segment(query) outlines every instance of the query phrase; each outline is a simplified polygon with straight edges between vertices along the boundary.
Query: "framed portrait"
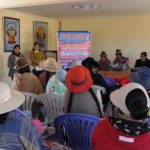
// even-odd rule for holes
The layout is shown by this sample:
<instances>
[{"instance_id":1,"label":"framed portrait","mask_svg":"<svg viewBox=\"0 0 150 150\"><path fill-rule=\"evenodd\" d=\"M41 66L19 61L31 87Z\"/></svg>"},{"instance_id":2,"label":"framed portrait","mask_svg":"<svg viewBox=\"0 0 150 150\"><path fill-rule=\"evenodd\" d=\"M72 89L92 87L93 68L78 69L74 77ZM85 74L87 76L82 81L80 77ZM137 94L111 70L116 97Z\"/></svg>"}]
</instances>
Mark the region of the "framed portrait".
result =
<instances>
[{"instance_id":1,"label":"framed portrait","mask_svg":"<svg viewBox=\"0 0 150 150\"><path fill-rule=\"evenodd\" d=\"M44 22L34 21L34 42L38 42L40 45L42 50L47 50L48 38L48 23Z\"/></svg>"},{"instance_id":2,"label":"framed portrait","mask_svg":"<svg viewBox=\"0 0 150 150\"><path fill-rule=\"evenodd\" d=\"M7 52L11 52L13 49L14 45L18 44L19 46L20 44L20 19L12 18L8 17L4 17L4 51Z\"/></svg>"}]
</instances>

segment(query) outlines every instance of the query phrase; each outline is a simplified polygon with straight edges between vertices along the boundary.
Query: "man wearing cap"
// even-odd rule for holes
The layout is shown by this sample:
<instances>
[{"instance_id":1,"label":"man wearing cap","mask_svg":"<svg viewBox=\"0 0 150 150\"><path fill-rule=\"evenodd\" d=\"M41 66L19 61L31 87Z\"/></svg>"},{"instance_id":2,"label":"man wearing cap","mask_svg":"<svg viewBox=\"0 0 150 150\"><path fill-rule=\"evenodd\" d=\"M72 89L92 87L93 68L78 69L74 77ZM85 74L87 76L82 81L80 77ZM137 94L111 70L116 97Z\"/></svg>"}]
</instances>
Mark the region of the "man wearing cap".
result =
<instances>
[{"instance_id":1,"label":"man wearing cap","mask_svg":"<svg viewBox=\"0 0 150 150\"><path fill-rule=\"evenodd\" d=\"M115 108L115 112L113 116L104 118L98 123L93 132L92 137L92 142L93 146L92 150L149 150L150 148L150 126L148 122L148 118L150 115L150 100L146 90L140 84L134 83L130 83L111 93L110 98L111 102L114 104Z\"/></svg>"}]
</instances>

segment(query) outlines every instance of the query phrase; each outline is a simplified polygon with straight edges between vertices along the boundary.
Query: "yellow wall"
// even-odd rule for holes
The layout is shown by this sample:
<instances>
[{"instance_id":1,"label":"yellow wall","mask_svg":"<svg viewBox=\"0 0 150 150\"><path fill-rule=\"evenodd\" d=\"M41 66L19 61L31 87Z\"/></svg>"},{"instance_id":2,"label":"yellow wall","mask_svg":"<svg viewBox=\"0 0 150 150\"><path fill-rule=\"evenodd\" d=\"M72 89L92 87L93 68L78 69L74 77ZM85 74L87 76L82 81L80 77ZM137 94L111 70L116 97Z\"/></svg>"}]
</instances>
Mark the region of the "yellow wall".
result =
<instances>
[{"instance_id":1,"label":"yellow wall","mask_svg":"<svg viewBox=\"0 0 150 150\"><path fill-rule=\"evenodd\" d=\"M147 51L149 54L149 58L150 56L150 16L119 16L121 17L116 17L86 18L80 18L74 19L76 18L64 19L58 19L63 22L62 23L62 30L68 30L91 31L92 33L92 56L94 56L99 61L99 57L100 51L105 50L108 54L108 56L112 62L115 56L114 53L117 48L121 48L122 49L125 56L129 56L130 58L130 66L133 66L141 51Z\"/></svg>"},{"instance_id":2,"label":"yellow wall","mask_svg":"<svg viewBox=\"0 0 150 150\"><path fill-rule=\"evenodd\" d=\"M8 74L7 61L8 57L10 53L8 52L4 52L3 39L3 26L2 28L3 23L2 19L4 15L5 16L12 17L20 19L20 40L21 50L26 57L28 58L30 50L32 49L33 45L33 21L37 21L48 22L49 26L49 30L48 35L49 35L48 44L48 50L57 48L55 47L56 43L55 38L56 40L55 27L55 20L50 18L42 17L28 14L15 12L16 11L4 10L0 10L0 81L3 81L8 83L8 84L12 83L9 81L11 81L7 74Z\"/></svg>"},{"instance_id":3,"label":"yellow wall","mask_svg":"<svg viewBox=\"0 0 150 150\"><path fill-rule=\"evenodd\" d=\"M147 51L150 57L150 15L144 16L128 16L112 17L78 18L59 19L55 19L38 16L7 10L0 10L0 25L1 23L0 30L0 69L0 81L4 81L10 84L10 80L7 75L8 74L7 61L9 53L5 53L3 46L3 37L2 16L6 16L18 18L20 19L21 35L21 48L23 53L28 57L33 45L33 21L41 21L49 23L49 30L48 49L56 49L56 31L59 30L59 21L63 22L61 28L63 30L69 30L74 31L72 30L83 31L92 31L92 56L98 60L99 58L100 51L104 50L107 52L111 62L114 58L115 49L120 48L123 50L124 55L130 57L130 66L133 66L141 51Z\"/></svg>"}]
</instances>

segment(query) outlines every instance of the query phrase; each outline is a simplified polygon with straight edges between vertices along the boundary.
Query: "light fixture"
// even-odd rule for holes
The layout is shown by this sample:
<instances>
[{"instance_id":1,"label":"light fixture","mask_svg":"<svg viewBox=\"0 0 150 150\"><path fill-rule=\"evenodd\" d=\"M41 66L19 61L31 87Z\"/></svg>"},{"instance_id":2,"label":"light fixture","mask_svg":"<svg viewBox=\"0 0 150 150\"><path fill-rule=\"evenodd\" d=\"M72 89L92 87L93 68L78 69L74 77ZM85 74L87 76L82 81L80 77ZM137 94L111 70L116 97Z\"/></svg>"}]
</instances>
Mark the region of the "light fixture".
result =
<instances>
[{"instance_id":1,"label":"light fixture","mask_svg":"<svg viewBox=\"0 0 150 150\"><path fill-rule=\"evenodd\" d=\"M78 5L73 5L72 8L79 9L89 9L100 8L102 6L95 4L76 4Z\"/></svg>"}]
</instances>

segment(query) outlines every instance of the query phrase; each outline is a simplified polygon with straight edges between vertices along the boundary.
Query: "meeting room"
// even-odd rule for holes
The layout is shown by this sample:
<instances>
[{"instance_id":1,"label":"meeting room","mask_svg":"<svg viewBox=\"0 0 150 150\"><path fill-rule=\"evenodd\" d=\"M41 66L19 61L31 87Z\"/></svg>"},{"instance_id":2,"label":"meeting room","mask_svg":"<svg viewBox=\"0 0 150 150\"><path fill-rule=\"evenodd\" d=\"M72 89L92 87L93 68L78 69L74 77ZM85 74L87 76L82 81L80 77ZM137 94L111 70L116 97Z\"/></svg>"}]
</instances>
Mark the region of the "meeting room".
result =
<instances>
[{"instance_id":1,"label":"meeting room","mask_svg":"<svg viewBox=\"0 0 150 150\"><path fill-rule=\"evenodd\" d=\"M150 150L150 19L150 0L29 0L0 0L0 95L0 150Z\"/></svg>"}]
</instances>

